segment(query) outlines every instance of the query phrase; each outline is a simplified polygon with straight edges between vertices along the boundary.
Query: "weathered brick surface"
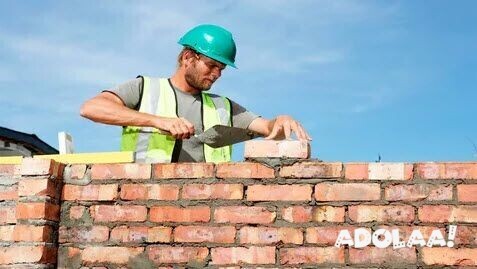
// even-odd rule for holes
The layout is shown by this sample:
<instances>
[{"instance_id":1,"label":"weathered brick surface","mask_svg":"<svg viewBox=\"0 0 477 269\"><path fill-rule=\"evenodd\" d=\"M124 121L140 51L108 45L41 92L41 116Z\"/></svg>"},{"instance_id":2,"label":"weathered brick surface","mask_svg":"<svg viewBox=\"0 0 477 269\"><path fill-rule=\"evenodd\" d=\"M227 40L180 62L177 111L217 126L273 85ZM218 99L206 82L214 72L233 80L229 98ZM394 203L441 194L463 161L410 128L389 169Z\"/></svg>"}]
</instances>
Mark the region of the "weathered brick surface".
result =
<instances>
[{"instance_id":1,"label":"weathered brick surface","mask_svg":"<svg viewBox=\"0 0 477 269\"><path fill-rule=\"evenodd\" d=\"M291 166L285 166L280 169L280 176L287 178L337 178L341 177L342 171L342 163L330 163L308 162L300 162L302 163L297 163Z\"/></svg>"},{"instance_id":2,"label":"weathered brick surface","mask_svg":"<svg viewBox=\"0 0 477 269\"><path fill-rule=\"evenodd\" d=\"M464 185L458 185L457 188L457 197L459 202L477 202L477 184L466 184Z\"/></svg>"},{"instance_id":3,"label":"weathered brick surface","mask_svg":"<svg viewBox=\"0 0 477 269\"><path fill-rule=\"evenodd\" d=\"M426 247L421 250L422 259L425 265L437 265L441 266L443 265L468 266L477 265L477 249L463 248L455 249L443 247L438 247L428 248Z\"/></svg>"},{"instance_id":4,"label":"weathered brick surface","mask_svg":"<svg viewBox=\"0 0 477 269\"><path fill-rule=\"evenodd\" d=\"M344 264L345 260L344 255L344 248L328 247L297 247L295 248L281 248L279 255L281 264L286 265L313 264Z\"/></svg>"},{"instance_id":5,"label":"weathered brick surface","mask_svg":"<svg viewBox=\"0 0 477 269\"><path fill-rule=\"evenodd\" d=\"M64 185L63 188L62 199L68 201L86 201L90 200L97 201L111 201L116 199L118 195L118 184L106 184L104 185L88 185L84 186L72 185Z\"/></svg>"},{"instance_id":6,"label":"weathered brick surface","mask_svg":"<svg viewBox=\"0 0 477 269\"><path fill-rule=\"evenodd\" d=\"M112 229L110 239L112 241L124 243L144 243L142 242L162 243L171 242L172 227L157 227L135 226L120 226Z\"/></svg>"},{"instance_id":7,"label":"weathered brick surface","mask_svg":"<svg viewBox=\"0 0 477 269\"><path fill-rule=\"evenodd\" d=\"M257 163L225 163L217 165L217 169L216 176L219 178L241 178L262 179L267 179L274 178L274 170L271 168L261 164Z\"/></svg>"},{"instance_id":8,"label":"weathered brick surface","mask_svg":"<svg viewBox=\"0 0 477 269\"><path fill-rule=\"evenodd\" d=\"M446 222L456 222L473 223L477 223L477 205L462 205L458 206L446 205L424 205L419 208L418 212L419 218L422 222L439 222L441 223Z\"/></svg>"},{"instance_id":9,"label":"weathered brick surface","mask_svg":"<svg viewBox=\"0 0 477 269\"><path fill-rule=\"evenodd\" d=\"M182 199L193 200L216 199L234 200L243 198L243 184L187 184L183 186L182 193Z\"/></svg>"},{"instance_id":10,"label":"weathered brick surface","mask_svg":"<svg viewBox=\"0 0 477 269\"><path fill-rule=\"evenodd\" d=\"M142 164L72 165L66 171L67 180L61 183L61 164L48 160L29 160L19 167L0 165L0 268L82 268L87 269L126 268L360 268L396 268L435 267L469 268L476 266L477 222L476 173L477 163L326 163L308 160L290 165L284 163L272 169L264 164L253 162L218 164ZM407 242L414 229L418 229L426 242L437 228L447 240L450 223L458 226L454 247L424 247L395 249L391 246L383 249L371 245L359 249L349 246L334 247L340 230L347 229L352 237L356 228L365 228L371 233L378 229L399 230L399 241ZM29 162L35 167L26 167Z\"/></svg>"},{"instance_id":11,"label":"weathered brick surface","mask_svg":"<svg viewBox=\"0 0 477 269\"><path fill-rule=\"evenodd\" d=\"M102 263L125 264L132 258L140 254L144 251L144 247L127 247L91 246L85 248L81 253L81 257L83 261L87 264Z\"/></svg>"},{"instance_id":12,"label":"weathered brick surface","mask_svg":"<svg viewBox=\"0 0 477 269\"><path fill-rule=\"evenodd\" d=\"M227 206L225 207L219 207L215 209L214 214L214 219L216 223L252 223L261 224L272 223L275 219L276 213L268 210L264 207L258 207L236 206Z\"/></svg>"},{"instance_id":13,"label":"weathered brick surface","mask_svg":"<svg viewBox=\"0 0 477 269\"><path fill-rule=\"evenodd\" d=\"M113 179L151 179L151 165L147 164L96 164L92 165L91 172L91 178L100 180Z\"/></svg>"},{"instance_id":14,"label":"weathered brick surface","mask_svg":"<svg viewBox=\"0 0 477 269\"><path fill-rule=\"evenodd\" d=\"M25 263L35 263L39 264L56 263L56 248L45 246L11 246L9 247L0 247L0 265L8 264Z\"/></svg>"},{"instance_id":15,"label":"weathered brick surface","mask_svg":"<svg viewBox=\"0 0 477 269\"><path fill-rule=\"evenodd\" d=\"M385 199L389 201L415 201L424 200L431 201L452 200L453 196L453 187L450 185L441 185L419 184L415 184L413 185L396 185L390 186L385 189Z\"/></svg>"},{"instance_id":16,"label":"weathered brick surface","mask_svg":"<svg viewBox=\"0 0 477 269\"><path fill-rule=\"evenodd\" d=\"M218 265L225 264L237 264L241 263L248 264L275 264L275 247L263 246L265 247L257 247L253 246L251 247L233 247L227 248L221 247L212 249L211 254L212 260L212 264Z\"/></svg>"},{"instance_id":17,"label":"weathered brick surface","mask_svg":"<svg viewBox=\"0 0 477 269\"><path fill-rule=\"evenodd\" d=\"M418 178L427 179L477 179L477 163L437 163L431 162L429 163L420 163L416 164L416 169Z\"/></svg>"},{"instance_id":18,"label":"weathered brick surface","mask_svg":"<svg viewBox=\"0 0 477 269\"><path fill-rule=\"evenodd\" d=\"M403 205L382 206L366 205L359 205L355 206L349 206L349 217L352 221L357 222L369 222L373 221L382 222L404 222L409 223L413 222L415 217L414 210L413 206Z\"/></svg>"},{"instance_id":19,"label":"weathered brick surface","mask_svg":"<svg viewBox=\"0 0 477 269\"><path fill-rule=\"evenodd\" d=\"M161 246L147 246L147 251L149 258L157 264L168 263L177 263L181 264L186 263L195 263L195 264L204 262L209 253L208 248L204 247L183 247Z\"/></svg>"},{"instance_id":20,"label":"weathered brick surface","mask_svg":"<svg viewBox=\"0 0 477 269\"><path fill-rule=\"evenodd\" d=\"M351 248L349 253L349 257L351 264L373 264L383 266L383 267L388 266L394 267L401 266L405 264L415 264L417 260L416 252L415 248L407 248L393 249L392 247L386 248L366 247L362 249Z\"/></svg>"},{"instance_id":21,"label":"weathered brick surface","mask_svg":"<svg viewBox=\"0 0 477 269\"><path fill-rule=\"evenodd\" d=\"M279 141L275 140L253 140L245 142L244 153L244 158L279 158L283 157L288 158L298 158L305 159L310 157L310 146L309 142L305 141L293 140L283 140Z\"/></svg>"},{"instance_id":22,"label":"weathered brick surface","mask_svg":"<svg viewBox=\"0 0 477 269\"><path fill-rule=\"evenodd\" d=\"M252 185L248 187L246 194L248 201L310 201L311 199L312 189L311 185Z\"/></svg>"},{"instance_id":23,"label":"weathered brick surface","mask_svg":"<svg viewBox=\"0 0 477 269\"><path fill-rule=\"evenodd\" d=\"M209 226L179 226L174 229L174 242L199 242L222 243L233 243L235 240L236 229L232 226L211 227Z\"/></svg>"},{"instance_id":24,"label":"weathered brick surface","mask_svg":"<svg viewBox=\"0 0 477 269\"><path fill-rule=\"evenodd\" d=\"M59 232L59 243L81 243L104 242L108 240L109 236L109 228L105 226L93 226L85 227L80 226L76 227L60 227Z\"/></svg>"},{"instance_id":25,"label":"weathered brick surface","mask_svg":"<svg viewBox=\"0 0 477 269\"><path fill-rule=\"evenodd\" d=\"M275 244L281 242L285 244L297 244L299 245L303 243L303 233L301 229L286 227L275 228L273 227L242 227L239 232L240 243L247 244Z\"/></svg>"},{"instance_id":26,"label":"weathered brick surface","mask_svg":"<svg viewBox=\"0 0 477 269\"><path fill-rule=\"evenodd\" d=\"M175 185L143 184L125 184L121 186L121 191L120 195L121 199L126 200L177 200L179 196L179 186Z\"/></svg>"},{"instance_id":27,"label":"weathered brick surface","mask_svg":"<svg viewBox=\"0 0 477 269\"><path fill-rule=\"evenodd\" d=\"M315 199L319 201L360 201L379 200L381 192L379 184L371 183L320 183L315 186Z\"/></svg>"},{"instance_id":28,"label":"weathered brick surface","mask_svg":"<svg viewBox=\"0 0 477 269\"><path fill-rule=\"evenodd\" d=\"M135 205L96 205L90 207L90 213L95 222L115 222L122 221L141 222L146 220L147 216L147 209L145 206Z\"/></svg>"},{"instance_id":29,"label":"weathered brick surface","mask_svg":"<svg viewBox=\"0 0 477 269\"><path fill-rule=\"evenodd\" d=\"M18 198L18 186L16 185L8 186L4 186L0 185L0 201L5 200L17 200Z\"/></svg>"},{"instance_id":30,"label":"weathered brick surface","mask_svg":"<svg viewBox=\"0 0 477 269\"><path fill-rule=\"evenodd\" d=\"M155 222L208 222L210 219L210 208L205 206L201 206L185 208L178 207L172 206L158 206L156 207L152 207L150 211L150 221Z\"/></svg>"},{"instance_id":31,"label":"weathered brick surface","mask_svg":"<svg viewBox=\"0 0 477 269\"><path fill-rule=\"evenodd\" d=\"M60 211L59 205L49 203L39 202L33 203L18 203L16 207L16 219L39 219L57 221L59 220L59 209Z\"/></svg>"},{"instance_id":32,"label":"weathered brick surface","mask_svg":"<svg viewBox=\"0 0 477 269\"><path fill-rule=\"evenodd\" d=\"M206 178L210 178L214 176L214 164L208 163L174 163L170 164L157 164L153 165L154 173L152 178L159 179L179 179Z\"/></svg>"}]
</instances>

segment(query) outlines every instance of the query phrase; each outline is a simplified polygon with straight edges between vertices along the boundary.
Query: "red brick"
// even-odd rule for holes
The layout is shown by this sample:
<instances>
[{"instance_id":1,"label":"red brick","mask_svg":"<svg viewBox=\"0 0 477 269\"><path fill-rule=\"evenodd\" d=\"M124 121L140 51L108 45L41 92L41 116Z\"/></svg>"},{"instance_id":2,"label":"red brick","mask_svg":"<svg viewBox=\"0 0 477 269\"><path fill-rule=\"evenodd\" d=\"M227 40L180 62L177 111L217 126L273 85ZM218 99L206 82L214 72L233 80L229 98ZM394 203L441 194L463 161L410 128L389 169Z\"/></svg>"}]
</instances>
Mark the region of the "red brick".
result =
<instances>
[{"instance_id":1,"label":"red brick","mask_svg":"<svg viewBox=\"0 0 477 269\"><path fill-rule=\"evenodd\" d=\"M313 208L312 219L315 222L344 222L345 216L345 209L344 207L322 206L316 206Z\"/></svg>"},{"instance_id":2,"label":"red brick","mask_svg":"<svg viewBox=\"0 0 477 269\"><path fill-rule=\"evenodd\" d=\"M182 195L183 199L197 200L210 199L225 199L229 200L236 199L243 199L243 184L188 184L183 186Z\"/></svg>"},{"instance_id":3,"label":"red brick","mask_svg":"<svg viewBox=\"0 0 477 269\"><path fill-rule=\"evenodd\" d=\"M121 199L126 200L177 200L179 196L179 185L170 185L148 184L124 184L121 188Z\"/></svg>"},{"instance_id":4,"label":"red brick","mask_svg":"<svg viewBox=\"0 0 477 269\"><path fill-rule=\"evenodd\" d=\"M306 228L306 234L305 236L307 244L308 243L326 245L333 246L335 243L341 230L348 230L353 237L354 230L359 227L347 226L324 226L322 227L312 227ZM371 233L370 229L367 230Z\"/></svg>"},{"instance_id":5,"label":"red brick","mask_svg":"<svg viewBox=\"0 0 477 269\"><path fill-rule=\"evenodd\" d=\"M0 164L0 177L9 177L20 176L21 174L21 165L7 164Z\"/></svg>"},{"instance_id":6,"label":"red brick","mask_svg":"<svg viewBox=\"0 0 477 269\"><path fill-rule=\"evenodd\" d=\"M148 256L150 260L157 264L168 263L205 263L207 257L209 252L207 247L184 247L162 246L148 246L147 249Z\"/></svg>"},{"instance_id":7,"label":"red brick","mask_svg":"<svg viewBox=\"0 0 477 269\"><path fill-rule=\"evenodd\" d=\"M62 175L62 168L65 166L60 164L51 159L23 158L21 166L21 174L24 176L31 176L50 175L57 176Z\"/></svg>"},{"instance_id":8,"label":"red brick","mask_svg":"<svg viewBox=\"0 0 477 269\"><path fill-rule=\"evenodd\" d=\"M252 185L248 186L247 193L247 200L250 201L311 201L312 188L311 185Z\"/></svg>"},{"instance_id":9,"label":"red brick","mask_svg":"<svg viewBox=\"0 0 477 269\"><path fill-rule=\"evenodd\" d=\"M369 179L368 163L345 163L344 166L345 173L345 177L346 179L357 180L364 180Z\"/></svg>"},{"instance_id":10,"label":"red brick","mask_svg":"<svg viewBox=\"0 0 477 269\"><path fill-rule=\"evenodd\" d=\"M0 201L3 200L17 200L18 198L18 189L17 185L8 186L4 186L0 185Z\"/></svg>"},{"instance_id":11,"label":"red brick","mask_svg":"<svg viewBox=\"0 0 477 269\"><path fill-rule=\"evenodd\" d=\"M86 209L86 207L82 206L72 206L70 209L70 219L78 219L82 218L83 215Z\"/></svg>"},{"instance_id":12,"label":"red brick","mask_svg":"<svg viewBox=\"0 0 477 269\"><path fill-rule=\"evenodd\" d=\"M59 212L60 208L58 205L42 202L38 203L18 203L16 207L16 219L42 219L55 221L59 220Z\"/></svg>"},{"instance_id":13,"label":"red brick","mask_svg":"<svg viewBox=\"0 0 477 269\"><path fill-rule=\"evenodd\" d=\"M64 185L62 193L62 199L68 201L89 201L87 200L96 201L109 201L116 200L118 195L118 184L107 184L105 185L88 185L84 186L72 185Z\"/></svg>"},{"instance_id":14,"label":"red brick","mask_svg":"<svg viewBox=\"0 0 477 269\"><path fill-rule=\"evenodd\" d=\"M109 228L105 226L94 226L84 227L80 226L74 227L66 227L62 226L59 230L59 243L85 243L104 242L108 240L109 236Z\"/></svg>"},{"instance_id":15,"label":"red brick","mask_svg":"<svg viewBox=\"0 0 477 269\"><path fill-rule=\"evenodd\" d=\"M172 240L171 235L172 237L172 228L170 227L165 227L157 226L155 227L150 227L148 231L148 235L147 242L153 242L151 243L160 242L171 242Z\"/></svg>"},{"instance_id":16,"label":"red brick","mask_svg":"<svg viewBox=\"0 0 477 269\"><path fill-rule=\"evenodd\" d=\"M424 200L431 201L448 200L452 200L453 187L448 185L436 185L418 184L413 185L395 185L386 187L385 192L385 200L392 201L413 201Z\"/></svg>"},{"instance_id":17,"label":"red brick","mask_svg":"<svg viewBox=\"0 0 477 269\"><path fill-rule=\"evenodd\" d=\"M362 201L379 200L381 191L380 184L376 183L320 183L315 186L315 199L318 201Z\"/></svg>"},{"instance_id":18,"label":"red brick","mask_svg":"<svg viewBox=\"0 0 477 269\"><path fill-rule=\"evenodd\" d=\"M285 166L280 169L280 177L289 178L340 178L342 175L342 163L332 163L310 162L301 162L295 164L291 166Z\"/></svg>"},{"instance_id":19,"label":"red brick","mask_svg":"<svg viewBox=\"0 0 477 269\"><path fill-rule=\"evenodd\" d=\"M456 207L449 205L424 205L419 208L418 212L419 218L422 222L454 222L477 223L477 205L461 205Z\"/></svg>"},{"instance_id":20,"label":"red brick","mask_svg":"<svg viewBox=\"0 0 477 269\"><path fill-rule=\"evenodd\" d=\"M115 228L111 232L111 241L116 241L124 243L128 243L135 242L133 243L156 242L171 242L172 227L147 227L143 226L133 227L124 226L120 226Z\"/></svg>"},{"instance_id":21,"label":"red brick","mask_svg":"<svg viewBox=\"0 0 477 269\"><path fill-rule=\"evenodd\" d=\"M12 224L16 223L16 207L14 206L0 206L0 224Z\"/></svg>"},{"instance_id":22,"label":"red brick","mask_svg":"<svg viewBox=\"0 0 477 269\"><path fill-rule=\"evenodd\" d=\"M408 180L412 179L413 173L413 165L404 163L368 163L368 176L370 180Z\"/></svg>"},{"instance_id":23,"label":"red brick","mask_svg":"<svg viewBox=\"0 0 477 269\"><path fill-rule=\"evenodd\" d=\"M403 222L410 223L414 221L414 209L412 206L404 205L381 206L367 205L359 205L355 206L349 206L349 218L354 222L369 222L373 221L384 222Z\"/></svg>"},{"instance_id":24,"label":"red brick","mask_svg":"<svg viewBox=\"0 0 477 269\"><path fill-rule=\"evenodd\" d=\"M328 247L298 247L296 248L281 248L279 254L280 264L284 265L293 264L342 264L345 262L344 255L344 248Z\"/></svg>"},{"instance_id":25,"label":"red brick","mask_svg":"<svg viewBox=\"0 0 477 269\"><path fill-rule=\"evenodd\" d=\"M431 248L425 247L420 250L423 263L427 265L449 265L464 266L477 265L477 248L461 248L457 249L444 247L435 247Z\"/></svg>"},{"instance_id":26,"label":"red brick","mask_svg":"<svg viewBox=\"0 0 477 269\"><path fill-rule=\"evenodd\" d=\"M379 265L385 267L397 265L412 264L416 264L417 260L415 248L407 248L393 249L393 247L384 248L370 247L366 247L361 249L351 248L349 250L349 258L351 264L374 264Z\"/></svg>"},{"instance_id":27,"label":"red brick","mask_svg":"<svg viewBox=\"0 0 477 269\"><path fill-rule=\"evenodd\" d=\"M456 232L455 243L458 245L477 245L477 227L464 226L460 225L459 225Z\"/></svg>"},{"instance_id":28,"label":"red brick","mask_svg":"<svg viewBox=\"0 0 477 269\"><path fill-rule=\"evenodd\" d=\"M214 164L210 163L170 163L166 164L153 164L154 173L153 178L156 179L181 179L204 178L214 178Z\"/></svg>"},{"instance_id":29,"label":"red brick","mask_svg":"<svg viewBox=\"0 0 477 269\"><path fill-rule=\"evenodd\" d=\"M242 227L239 232L240 244L276 244L281 242L284 244L303 244L303 233L301 229L288 227L281 227L277 228L273 227Z\"/></svg>"},{"instance_id":30,"label":"red brick","mask_svg":"<svg viewBox=\"0 0 477 269\"><path fill-rule=\"evenodd\" d=\"M174 229L174 242L185 242L200 243L204 242L217 243L234 243L235 237L236 232L235 227L231 226L211 227L205 226L179 226Z\"/></svg>"},{"instance_id":31,"label":"red brick","mask_svg":"<svg viewBox=\"0 0 477 269\"><path fill-rule=\"evenodd\" d=\"M473 163L469 162L470 163L417 163L416 168L418 178L427 179L477 179L477 163Z\"/></svg>"},{"instance_id":32,"label":"red brick","mask_svg":"<svg viewBox=\"0 0 477 269\"><path fill-rule=\"evenodd\" d=\"M210 208L206 206L200 206L184 208L173 206L157 206L151 208L150 213L150 221L155 222L206 222L210 221Z\"/></svg>"},{"instance_id":33,"label":"red brick","mask_svg":"<svg viewBox=\"0 0 477 269\"><path fill-rule=\"evenodd\" d=\"M256 140L245 142L244 155L245 158L283 158L281 157L290 158L298 158L305 159L309 158L311 153L310 146L309 142L305 141L293 140Z\"/></svg>"},{"instance_id":34,"label":"red brick","mask_svg":"<svg viewBox=\"0 0 477 269\"><path fill-rule=\"evenodd\" d=\"M254 179L268 179L275 178L274 171L273 169L266 166L258 163L253 163L246 162L242 163L223 163L217 165L217 178L242 178L249 179L247 178Z\"/></svg>"},{"instance_id":35,"label":"red brick","mask_svg":"<svg viewBox=\"0 0 477 269\"><path fill-rule=\"evenodd\" d=\"M87 167L86 164L76 164L70 166L70 175L69 179L78 180L83 178L86 172Z\"/></svg>"},{"instance_id":36,"label":"red brick","mask_svg":"<svg viewBox=\"0 0 477 269\"><path fill-rule=\"evenodd\" d=\"M399 231L399 239L402 241L407 242L407 241L410 237L414 229L415 230L419 230L423 236L424 240L427 242L431 235L434 230L440 230L440 231L445 238L446 238L446 232L445 228L442 228L430 226L414 226L416 225L408 226L400 225L396 226L384 225L378 225L372 228L375 230L383 228L391 232L393 231L391 230L398 229Z\"/></svg>"},{"instance_id":37,"label":"red brick","mask_svg":"<svg viewBox=\"0 0 477 269\"><path fill-rule=\"evenodd\" d=\"M83 250L81 254L82 260L86 262L86 264L107 263L121 264L125 264L131 259L144 252L144 247L109 247L103 246L88 246Z\"/></svg>"},{"instance_id":38,"label":"red brick","mask_svg":"<svg viewBox=\"0 0 477 269\"><path fill-rule=\"evenodd\" d=\"M15 225L9 225L5 226L0 226L0 241L3 241L10 242L14 241L14 233Z\"/></svg>"},{"instance_id":39,"label":"red brick","mask_svg":"<svg viewBox=\"0 0 477 269\"><path fill-rule=\"evenodd\" d=\"M39 179L27 179L23 178L19 183L18 192L19 196L48 196L53 198L57 197L56 192L56 186L54 181L47 178Z\"/></svg>"},{"instance_id":40,"label":"red brick","mask_svg":"<svg viewBox=\"0 0 477 269\"><path fill-rule=\"evenodd\" d=\"M95 222L112 222L121 221L141 222L146 220L147 216L147 209L145 206L133 205L95 205L90 207L90 213Z\"/></svg>"},{"instance_id":41,"label":"red brick","mask_svg":"<svg viewBox=\"0 0 477 269\"><path fill-rule=\"evenodd\" d=\"M212 248L211 253L212 260L212 264L216 265L227 264L275 264L275 247L268 246L260 247L251 246L250 248L244 247L234 247L226 248L220 247L216 248Z\"/></svg>"},{"instance_id":42,"label":"red brick","mask_svg":"<svg viewBox=\"0 0 477 269\"><path fill-rule=\"evenodd\" d=\"M14 241L35 242L48 242L52 241L53 237L53 228L50 226L44 226L24 225L16 225L14 231L13 238L14 236Z\"/></svg>"},{"instance_id":43,"label":"red brick","mask_svg":"<svg viewBox=\"0 0 477 269\"><path fill-rule=\"evenodd\" d=\"M27 263L39 263L44 264L51 263L56 263L56 248L51 247L47 246L11 246L7 247L0 247L0 265L4 264Z\"/></svg>"},{"instance_id":44,"label":"red brick","mask_svg":"<svg viewBox=\"0 0 477 269\"><path fill-rule=\"evenodd\" d=\"M477 184L466 184L464 185L457 185L457 193L458 201L461 202L477 202Z\"/></svg>"},{"instance_id":45,"label":"red brick","mask_svg":"<svg viewBox=\"0 0 477 269\"><path fill-rule=\"evenodd\" d=\"M92 166L91 171L91 178L100 180L109 179L114 179L150 179L151 177L151 164L146 164L131 163L127 164L96 164Z\"/></svg>"},{"instance_id":46,"label":"red brick","mask_svg":"<svg viewBox=\"0 0 477 269\"><path fill-rule=\"evenodd\" d=\"M312 207L306 206L293 206L291 207L283 208L281 211L282 218L287 221L293 223L299 223L310 222L312 219Z\"/></svg>"},{"instance_id":47,"label":"red brick","mask_svg":"<svg viewBox=\"0 0 477 269\"><path fill-rule=\"evenodd\" d=\"M261 224L272 223L275 219L277 213L268 211L265 207L251 206L253 207L241 206L225 206L216 208L214 212L214 221L217 223L254 223Z\"/></svg>"}]
</instances>

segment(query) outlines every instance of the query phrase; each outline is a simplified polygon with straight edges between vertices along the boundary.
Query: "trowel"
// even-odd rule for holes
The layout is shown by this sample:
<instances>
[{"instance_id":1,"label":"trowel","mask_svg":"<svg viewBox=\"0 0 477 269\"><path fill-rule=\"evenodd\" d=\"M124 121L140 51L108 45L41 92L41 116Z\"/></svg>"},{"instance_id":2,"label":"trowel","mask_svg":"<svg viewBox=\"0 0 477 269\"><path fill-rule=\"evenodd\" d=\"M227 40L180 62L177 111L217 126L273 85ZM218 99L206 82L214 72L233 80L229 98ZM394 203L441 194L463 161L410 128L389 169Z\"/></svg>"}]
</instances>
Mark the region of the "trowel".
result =
<instances>
[{"instance_id":1,"label":"trowel","mask_svg":"<svg viewBox=\"0 0 477 269\"><path fill-rule=\"evenodd\" d=\"M189 140L194 143L203 143L208 145L213 148L217 148L234 144L253 139L262 135L249 130L241 128L233 127L222 125L215 125L204 132L193 136ZM152 132L153 128L142 128L142 130L148 132ZM167 135L172 135L168 132L160 130L159 133Z\"/></svg>"}]
</instances>

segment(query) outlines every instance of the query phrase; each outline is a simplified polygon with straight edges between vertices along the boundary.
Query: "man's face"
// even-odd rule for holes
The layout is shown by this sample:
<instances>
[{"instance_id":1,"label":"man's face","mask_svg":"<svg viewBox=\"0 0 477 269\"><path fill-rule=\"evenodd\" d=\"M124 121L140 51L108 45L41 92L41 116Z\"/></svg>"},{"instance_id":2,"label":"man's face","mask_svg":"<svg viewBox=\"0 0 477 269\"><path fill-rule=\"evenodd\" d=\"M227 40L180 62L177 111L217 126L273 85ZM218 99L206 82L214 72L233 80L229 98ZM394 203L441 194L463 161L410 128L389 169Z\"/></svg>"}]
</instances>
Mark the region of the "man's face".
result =
<instances>
[{"instance_id":1,"label":"man's face","mask_svg":"<svg viewBox=\"0 0 477 269\"><path fill-rule=\"evenodd\" d=\"M202 91L206 91L210 89L213 84L221 75L222 70L227 66L206 56L192 52L193 54L192 64L186 69L185 78L188 84L194 88Z\"/></svg>"}]
</instances>

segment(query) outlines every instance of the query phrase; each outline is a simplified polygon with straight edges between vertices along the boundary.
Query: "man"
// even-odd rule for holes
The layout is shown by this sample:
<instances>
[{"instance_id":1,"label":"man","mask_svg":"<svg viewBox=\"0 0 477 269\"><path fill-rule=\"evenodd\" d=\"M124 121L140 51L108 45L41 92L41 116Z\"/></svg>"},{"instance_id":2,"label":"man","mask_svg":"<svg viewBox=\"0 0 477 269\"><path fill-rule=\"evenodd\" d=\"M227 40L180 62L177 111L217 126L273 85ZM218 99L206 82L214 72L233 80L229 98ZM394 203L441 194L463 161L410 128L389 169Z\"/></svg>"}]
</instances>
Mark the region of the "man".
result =
<instances>
[{"instance_id":1,"label":"man","mask_svg":"<svg viewBox=\"0 0 477 269\"><path fill-rule=\"evenodd\" d=\"M194 134L198 134L217 124L232 126L251 130L264 136L268 139L289 139L293 132L299 140L312 140L304 128L290 116L282 115L270 120L257 116L231 100L208 92L215 81L220 78L222 70L227 66L235 67L236 46L231 33L224 28L214 25L199 25L186 33L177 43L185 46L178 57L178 66L174 75L168 79L161 78L139 77L110 90L106 90L82 104L80 115L96 122L124 126L121 145L121 150L135 151L137 162L225 162L231 160L231 145L215 149L199 142L194 138Z\"/></svg>"}]
</instances>

